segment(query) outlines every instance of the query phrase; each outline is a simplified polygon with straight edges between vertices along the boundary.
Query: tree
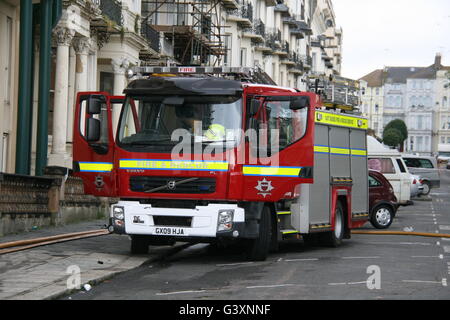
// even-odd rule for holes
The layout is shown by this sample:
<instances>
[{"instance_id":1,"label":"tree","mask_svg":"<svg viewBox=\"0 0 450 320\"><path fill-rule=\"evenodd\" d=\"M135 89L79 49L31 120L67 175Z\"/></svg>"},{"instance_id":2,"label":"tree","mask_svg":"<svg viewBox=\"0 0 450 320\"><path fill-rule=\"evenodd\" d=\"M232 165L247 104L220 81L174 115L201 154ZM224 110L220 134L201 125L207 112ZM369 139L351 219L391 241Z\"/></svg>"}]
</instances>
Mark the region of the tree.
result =
<instances>
[{"instance_id":1,"label":"tree","mask_svg":"<svg viewBox=\"0 0 450 320\"><path fill-rule=\"evenodd\" d=\"M395 119L388 123L384 129L383 134L383 142L385 142L385 144L397 147L400 146L400 151L403 151L403 143L408 137L408 130L406 125L403 120L399 119ZM400 135L400 141L398 144L394 145L389 144L384 141L385 140L385 136L387 131L391 130L392 129L399 131L396 133ZM392 139L392 137L391 137L387 139Z\"/></svg>"},{"instance_id":2,"label":"tree","mask_svg":"<svg viewBox=\"0 0 450 320\"><path fill-rule=\"evenodd\" d=\"M389 146L396 147L396 148L404 141L402 137L402 135L400 131L394 128L389 128L391 129L384 130L383 135L383 143Z\"/></svg>"}]
</instances>

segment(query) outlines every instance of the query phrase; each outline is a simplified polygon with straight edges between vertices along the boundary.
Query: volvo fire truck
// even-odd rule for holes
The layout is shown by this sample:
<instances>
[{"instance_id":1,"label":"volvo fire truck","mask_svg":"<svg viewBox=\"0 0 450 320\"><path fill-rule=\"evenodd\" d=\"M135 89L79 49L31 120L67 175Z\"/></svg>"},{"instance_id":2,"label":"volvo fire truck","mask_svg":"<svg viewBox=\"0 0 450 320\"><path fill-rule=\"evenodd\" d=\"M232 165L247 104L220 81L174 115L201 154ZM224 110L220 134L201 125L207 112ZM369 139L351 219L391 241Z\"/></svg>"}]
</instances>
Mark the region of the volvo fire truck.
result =
<instances>
[{"instance_id":1,"label":"volvo fire truck","mask_svg":"<svg viewBox=\"0 0 450 320\"><path fill-rule=\"evenodd\" d=\"M293 238L336 246L351 235L349 230L362 226L368 219L368 179L366 133L368 121L352 112L358 91L351 85L329 79L312 79L308 92L274 85L265 74L250 68L212 67L134 67L134 77L124 91L125 96L111 96L105 92L78 92L75 117L73 147L74 173L83 179L85 192L92 195L119 198L118 202L111 206L110 231L131 236L131 253L147 253L150 245L169 245L176 242L213 243L239 242L250 260L265 260L270 250L276 250L280 241ZM114 110L121 110L116 130L113 118Z\"/></svg>"}]
</instances>

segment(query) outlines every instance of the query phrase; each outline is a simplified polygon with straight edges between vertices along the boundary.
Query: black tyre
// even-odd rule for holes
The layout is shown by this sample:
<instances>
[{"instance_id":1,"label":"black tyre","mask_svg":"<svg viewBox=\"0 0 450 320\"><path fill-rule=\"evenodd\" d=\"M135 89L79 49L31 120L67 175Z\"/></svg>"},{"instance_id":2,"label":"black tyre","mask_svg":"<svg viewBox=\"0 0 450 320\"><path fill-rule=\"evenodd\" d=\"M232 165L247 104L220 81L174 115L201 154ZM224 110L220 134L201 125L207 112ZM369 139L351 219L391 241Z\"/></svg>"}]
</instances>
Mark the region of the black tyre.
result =
<instances>
[{"instance_id":1,"label":"black tyre","mask_svg":"<svg viewBox=\"0 0 450 320\"><path fill-rule=\"evenodd\" d=\"M428 195L430 193L431 189L431 187L430 182L426 181L423 181L422 183L423 187L423 191L422 191L421 195Z\"/></svg>"},{"instance_id":2,"label":"black tyre","mask_svg":"<svg viewBox=\"0 0 450 320\"><path fill-rule=\"evenodd\" d=\"M132 235L131 238L131 253L134 254L147 254L149 249L149 244L148 240L145 236L137 235Z\"/></svg>"},{"instance_id":3,"label":"black tyre","mask_svg":"<svg viewBox=\"0 0 450 320\"><path fill-rule=\"evenodd\" d=\"M335 213L335 221L334 230L329 232L323 233L320 234L320 240L321 244L332 247L336 247L341 246L344 235L344 231L345 226L344 215L342 204L338 201L336 206Z\"/></svg>"},{"instance_id":4,"label":"black tyre","mask_svg":"<svg viewBox=\"0 0 450 320\"><path fill-rule=\"evenodd\" d=\"M272 224L271 213L270 208L264 207L261 214L261 218L259 222L259 234L258 238L254 239L250 239L246 241L246 253L249 260L254 261L263 261L267 258L271 244L272 234Z\"/></svg>"},{"instance_id":5,"label":"black tyre","mask_svg":"<svg viewBox=\"0 0 450 320\"><path fill-rule=\"evenodd\" d=\"M383 204L374 208L374 210L373 210L370 218L370 222L375 228L380 229L385 229L389 227L392 223L395 215L394 209L390 206L385 204Z\"/></svg>"}]
</instances>

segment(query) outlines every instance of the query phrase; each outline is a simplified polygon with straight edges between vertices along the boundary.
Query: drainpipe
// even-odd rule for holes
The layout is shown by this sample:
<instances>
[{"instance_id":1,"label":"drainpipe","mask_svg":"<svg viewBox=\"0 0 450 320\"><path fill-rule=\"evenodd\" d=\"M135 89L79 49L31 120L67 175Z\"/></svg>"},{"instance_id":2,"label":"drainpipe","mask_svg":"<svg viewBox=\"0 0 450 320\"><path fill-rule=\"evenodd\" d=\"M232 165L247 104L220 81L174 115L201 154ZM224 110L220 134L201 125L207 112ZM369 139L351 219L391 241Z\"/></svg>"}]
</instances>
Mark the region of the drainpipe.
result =
<instances>
[{"instance_id":1,"label":"drainpipe","mask_svg":"<svg viewBox=\"0 0 450 320\"><path fill-rule=\"evenodd\" d=\"M39 176L43 175L47 163L48 149L48 125L49 103L51 64L51 46L52 30L59 21L62 14L62 0L42 0L41 3L40 26L40 41L39 94L37 132L36 161L36 175Z\"/></svg>"},{"instance_id":2,"label":"drainpipe","mask_svg":"<svg viewBox=\"0 0 450 320\"><path fill-rule=\"evenodd\" d=\"M19 65L19 81L17 127L16 152L16 164L15 173L27 175L30 173L31 139L30 141L31 130L30 126L32 110L32 91L33 89L31 80L32 76L32 55L31 53L33 49L32 44L33 7L32 0L20 0L20 34Z\"/></svg>"},{"instance_id":3,"label":"drainpipe","mask_svg":"<svg viewBox=\"0 0 450 320\"><path fill-rule=\"evenodd\" d=\"M38 109L37 132L36 159L36 176L41 176L47 163L48 135L48 124L49 102L50 85L51 63L51 43L52 21L52 10L53 0L41 0L40 25L40 45L39 68L39 98Z\"/></svg>"}]
</instances>

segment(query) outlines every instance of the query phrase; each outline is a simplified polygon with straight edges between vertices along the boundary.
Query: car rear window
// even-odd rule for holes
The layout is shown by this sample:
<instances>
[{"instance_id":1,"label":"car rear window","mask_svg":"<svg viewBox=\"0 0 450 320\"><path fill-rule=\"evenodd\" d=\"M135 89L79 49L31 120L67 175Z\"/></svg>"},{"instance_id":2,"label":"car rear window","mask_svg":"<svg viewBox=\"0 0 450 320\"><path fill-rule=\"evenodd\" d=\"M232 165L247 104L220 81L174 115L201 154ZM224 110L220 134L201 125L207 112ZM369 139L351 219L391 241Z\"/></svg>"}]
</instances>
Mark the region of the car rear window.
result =
<instances>
[{"instance_id":1,"label":"car rear window","mask_svg":"<svg viewBox=\"0 0 450 320\"><path fill-rule=\"evenodd\" d=\"M391 173L395 173L395 169L392 160L389 158L370 158L368 161L368 165L369 169L375 170L380 172L382 173L386 173L390 174Z\"/></svg>"},{"instance_id":2,"label":"car rear window","mask_svg":"<svg viewBox=\"0 0 450 320\"><path fill-rule=\"evenodd\" d=\"M429 159L411 158L404 158L405 164L406 162L407 167L420 168L434 168L433 164L432 163Z\"/></svg>"},{"instance_id":3,"label":"car rear window","mask_svg":"<svg viewBox=\"0 0 450 320\"><path fill-rule=\"evenodd\" d=\"M432 162L430 160L426 159L419 159L420 163L420 167L425 168L434 168Z\"/></svg>"}]
</instances>

